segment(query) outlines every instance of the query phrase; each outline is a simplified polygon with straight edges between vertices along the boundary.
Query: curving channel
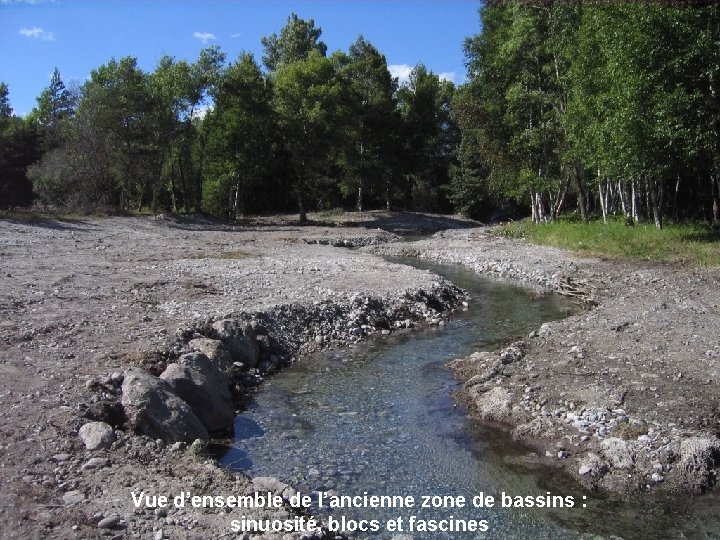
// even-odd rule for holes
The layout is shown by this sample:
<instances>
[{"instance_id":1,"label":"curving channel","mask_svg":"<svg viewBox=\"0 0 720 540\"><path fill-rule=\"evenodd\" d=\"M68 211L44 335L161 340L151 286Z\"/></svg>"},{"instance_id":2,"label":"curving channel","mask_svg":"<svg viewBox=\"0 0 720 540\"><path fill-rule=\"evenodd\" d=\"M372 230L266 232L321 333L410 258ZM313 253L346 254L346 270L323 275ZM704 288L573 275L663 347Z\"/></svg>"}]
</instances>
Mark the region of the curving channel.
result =
<instances>
[{"instance_id":1,"label":"curving channel","mask_svg":"<svg viewBox=\"0 0 720 540\"><path fill-rule=\"evenodd\" d=\"M390 260L435 272L470 292L469 307L446 326L314 355L269 380L257 393L247 410L236 418L234 446L220 459L223 464L254 476L275 476L306 493L320 491L344 495L413 495L418 502L421 495L463 495L468 499L481 493L495 495L572 495L577 503L586 502L587 508L543 509L492 508L412 509L313 510L316 515L385 521L394 517L415 515L424 520L449 518L488 520L488 533L408 533L411 538L666 538L679 537L718 538L719 509L709 498L681 502L656 498L626 501L584 492L581 487L554 471L534 465L528 450L514 445L503 432L472 422L452 401L449 394L458 384L443 363L479 350L489 350L510 337L526 335L542 323L568 315L573 307L557 295L538 296L523 288L487 279L459 266L440 265L415 259ZM355 534L359 537L393 538L393 534L383 530L375 534Z\"/></svg>"}]
</instances>

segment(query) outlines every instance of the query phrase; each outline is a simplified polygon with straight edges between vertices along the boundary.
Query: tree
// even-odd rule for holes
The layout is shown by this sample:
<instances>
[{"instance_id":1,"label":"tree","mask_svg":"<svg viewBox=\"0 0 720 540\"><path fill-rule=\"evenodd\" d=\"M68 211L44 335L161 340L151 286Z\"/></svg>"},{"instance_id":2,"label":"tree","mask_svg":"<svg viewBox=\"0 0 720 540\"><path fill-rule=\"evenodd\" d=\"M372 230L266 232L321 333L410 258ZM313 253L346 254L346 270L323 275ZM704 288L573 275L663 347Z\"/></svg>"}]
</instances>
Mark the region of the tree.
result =
<instances>
[{"instance_id":1,"label":"tree","mask_svg":"<svg viewBox=\"0 0 720 540\"><path fill-rule=\"evenodd\" d=\"M268 172L273 155L272 136L274 129L270 89L252 55L248 53L242 53L236 62L228 66L219 82L213 111L204 119L204 126L212 127L208 145L208 151L210 164L206 173L204 206L214 212L234 219L245 213L250 198Z\"/></svg>"},{"instance_id":2,"label":"tree","mask_svg":"<svg viewBox=\"0 0 720 540\"><path fill-rule=\"evenodd\" d=\"M397 93L399 110L402 121L402 137L404 141L403 164L405 175L409 182L407 196L411 197L413 209L427 211L442 209L444 195L440 189L448 183L448 171L457 154L458 132L450 111L451 103L455 90L453 82L442 81L421 63L412 70L408 83L400 87Z\"/></svg>"},{"instance_id":3,"label":"tree","mask_svg":"<svg viewBox=\"0 0 720 540\"><path fill-rule=\"evenodd\" d=\"M37 97L37 105L30 114L30 121L34 122L39 128L43 144L44 151L57 147L61 144L63 126L74 115L76 104L75 98L67 88L62 80L59 70L55 67L49 86Z\"/></svg>"},{"instance_id":4,"label":"tree","mask_svg":"<svg viewBox=\"0 0 720 540\"><path fill-rule=\"evenodd\" d=\"M313 52L305 59L290 63L282 63L273 76L274 91L273 104L284 149L287 153L294 178L294 194L296 198L301 221L306 221L307 201L309 194L313 192L318 180L325 174L333 145L338 143L334 135L338 132L339 104L341 93L341 85L336 75L333 62L317 52Z\"/></svg>"},{"instance_id":5,"label":"tree","mask_svg":"<svg viewBox=\"0 0 720 540\"><path fill-rule=\"evenodd\" d=\"M41 161L29 171L41 199L47 202L77 206L93 206L97 204L128 210L141 199L143 185L157 170L152 166L157 160L157 147L152 144L152 114L155 104L150 93L147 76L139 69L135 58L125 57L119 61L113 60L91 72L90 80L83 85L82 93L71 129L60 146L46 153Z\"/></svg>"},{"instance_id":6,"label":"tree","mask_svg":"<svg viewBox=\"0 0 720 540\"><path fill-rule=\"evenodd\" d=\"M322 33L320 28L315 26L314 19L304 20L292 13L289 17L279 36L275 33L260 40L265 50L262 60L268 70L274 71L282 66L306 59L314 51L322 56L326 56L327 48L324 42L319 40Z\"/></svg>"},{"instance_id":7,"label":"tree","mask_svg":"<svg viewBox=\"0 0 720 540\"><path fill-rule=\"evenodd\" d=\"M0 82L0 122L6 122L12 115L13 111L9 101L9 89L7 84L3 82Z\"/></svg>"},{"instance_id":8,"label":"tree","mask_svg":"<svg viewBox=\"0 0 720 540\"><path fill-rule=\"evenodd\" d=\"M343 135L345 142L341 151L340 161L344 176L340 184L341 191L347 195L356 194L355 208L361 212L368 195L374 195L383 188L392 173L391 155L386 151L392 143L391 138L399 119L395 114L396 106L394 95L397 85L389 73L386 60L372 44L360 37L350 46L349 53L339 68L340 76L344 82L342 97L342 104L347 120Z\"/></svg>"},{"instance_id":9,"label":"tree","mask_svg":"<svg viewBox=\"0 0 720 540\"><path fill-rule=\"evenodd\" d=\"M19 117L13 116L9 98L9 90L6 83L0 82L0 208L29 205L33 200L32 185L26 175L26 170L29 165L39 158L39 147L37 137L37 133L32 124Z\"/></svg>"},{"instance_id":10,"label":"tree","mask_svg":"<svg viewBox=\"0 0 720 540\"><path fill-rule=\"evenodd\" d=\"M162 127L163 141L158 143L165 149L162 164L162 177L168 185L173 209L192 211L201 208L203 171L206 155L205 148L208 130L201 131L198 127L203 117L211 107L212 97L222 76L225 56L218 47L209 47L202 50L196 62L177 61L169 56L163 57L150 77L151 92L159 102L157 112L161 115L157 119Z\"/></svg>"}]
</instances>

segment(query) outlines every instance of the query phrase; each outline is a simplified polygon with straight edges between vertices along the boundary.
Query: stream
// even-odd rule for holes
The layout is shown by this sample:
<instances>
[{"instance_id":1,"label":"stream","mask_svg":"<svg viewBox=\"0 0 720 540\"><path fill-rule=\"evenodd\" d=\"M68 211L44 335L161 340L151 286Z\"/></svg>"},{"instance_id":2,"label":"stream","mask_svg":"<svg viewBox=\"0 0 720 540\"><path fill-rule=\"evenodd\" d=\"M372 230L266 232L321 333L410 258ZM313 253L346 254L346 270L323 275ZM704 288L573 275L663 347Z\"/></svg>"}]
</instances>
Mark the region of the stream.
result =
<instances>
[{"instance_id":1,"label":"stream","mask_svg":"<svg viewBox=\"0 0 720 540\"><path fill-rule=\"evenodd\" d=\"M458 383L443 363L479 350L491 350L514 336L524 336L547 321L567 316L574 309L565 299L553 294L539 295L520 287L484 278L461 266L439 265L416 259L389 259L441 275L470 293L469 308L443 327L413 332L312 355L267 381L255 395L247 410L235 419L235 442L220 460L226 466L256 476L274 476L305 493L320 491L343 495L413 495L418 506L423 495L463 495L468 503L464 508L414 508L310 509L314 515L379 520L383 525L378 533L352 533L357 537L391 538L404 533L413 538L720 538L720 509L709 499L662 500L654 497L624 500L587 492L559 472L535 465L528 450L513 443L505 432L472 422L449 396ZM489 532L386 532L384 525L388 519L413 515L422 520L441 519L487 520ZM574 508L530 509L500 507L500 495L558 495L574 497ZM468 502L479 493L496 496L493 508L475 508Z\"/></svg>"}]
</instances>

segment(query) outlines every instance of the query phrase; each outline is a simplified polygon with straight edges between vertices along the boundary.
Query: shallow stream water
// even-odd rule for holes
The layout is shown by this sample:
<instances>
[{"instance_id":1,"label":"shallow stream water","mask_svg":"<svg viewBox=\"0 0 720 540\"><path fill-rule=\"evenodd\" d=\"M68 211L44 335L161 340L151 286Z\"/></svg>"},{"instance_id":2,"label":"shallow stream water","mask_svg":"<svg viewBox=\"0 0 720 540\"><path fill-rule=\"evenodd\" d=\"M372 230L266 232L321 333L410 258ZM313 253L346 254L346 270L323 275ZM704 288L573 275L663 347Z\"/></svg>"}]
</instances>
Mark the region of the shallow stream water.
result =
<instances>
[{"instance_id":1,"label":"shallow stream water","mask_svg":"<svg viewBox=\"0 0 720 540\"><path fill-rule=\"evenodd\" d=\"M275 476L306 493L320 491L343 495L413 495L418 506L423 495L463 495L469 507L426 509L310 509L315 515L378 520L383 526L376 534L354 533L358 537L390 538L396 533L421 538L719 538L720 508L709 498L664 501L643 497L628 501L588 493L560 473L533 465L528 450L513 444L503 432L473 423L453 403L449 394L458 384L443 363L479 350L490 350L513 336L523 336L547 321L569 315L572 306L556 295L537 295L523 288L485 279L462 267L432 264L414 259L392 259L437 273L470 292L469 308L443 327L312 355L263 384L246 412L236 417L234 446L220 459L223 464L254 476ZM488 520L488 533L408 532L408 519L413 515L420 519ZM534 509L501 509L501 493L509 495L558 495L574 497L574 508ZM497 498L492 508L472 508L471 499L481 493ZM385 532L387 519L404 517L404 533Z\"/></svg>"}]
</instances>

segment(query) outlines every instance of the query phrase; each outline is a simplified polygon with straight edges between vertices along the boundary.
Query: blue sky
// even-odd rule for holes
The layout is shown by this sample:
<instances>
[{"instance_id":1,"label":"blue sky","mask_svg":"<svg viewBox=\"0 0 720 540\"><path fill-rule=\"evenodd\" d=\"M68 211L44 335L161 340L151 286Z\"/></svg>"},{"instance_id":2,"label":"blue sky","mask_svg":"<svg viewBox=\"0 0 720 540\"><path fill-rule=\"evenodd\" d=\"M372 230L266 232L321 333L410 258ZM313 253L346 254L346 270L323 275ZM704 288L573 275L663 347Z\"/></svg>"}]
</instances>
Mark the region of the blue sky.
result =
<instances>
[{"instance_id":1,"label":"blue sky","mask_svg":"<svg viewBox=\"0 0 720 540\"><path fill-rule=\"evenodd\" d=\"M16 114L25 115L35 106L35 99L48 84L54 67L59 68L64 81L82 83L93 69L105 63L112 57L135 56L144 70L153 70L162 54L193 61L204 46L219 45L232 61L242 50L251 51L259 62L262 54L261 37L279 31L292 11L304 18L313 18L323 31L322 39L327 43L330 52L340 49L345 50L361 34L385 54L392 73L402 79L416 63L422 62L436 73L460 83L464 80L462 44L465 38L479 31L478 0L208 0L149 1L131 0L0 0L0 80L9 84L11 106Z\"/></svg>"}]
</instances>

